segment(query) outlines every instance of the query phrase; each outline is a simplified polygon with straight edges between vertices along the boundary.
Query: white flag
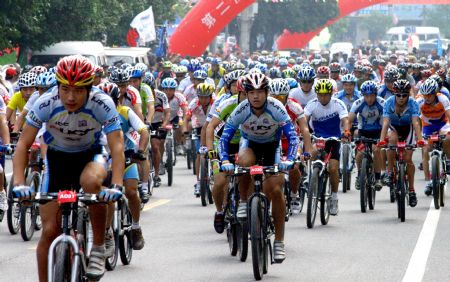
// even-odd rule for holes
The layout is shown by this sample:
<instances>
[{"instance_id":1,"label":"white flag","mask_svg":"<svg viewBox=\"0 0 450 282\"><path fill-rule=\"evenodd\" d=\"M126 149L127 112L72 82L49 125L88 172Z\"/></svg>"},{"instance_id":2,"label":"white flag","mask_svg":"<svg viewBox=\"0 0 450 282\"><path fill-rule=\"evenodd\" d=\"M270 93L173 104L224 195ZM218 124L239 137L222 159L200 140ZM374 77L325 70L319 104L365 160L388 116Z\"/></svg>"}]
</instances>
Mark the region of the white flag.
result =
<instances>
[{"instance_id":1,"label":"white flag","mask_svg":"<svg viewBox=\"0 0 450 282\"><path fill-rule=\"evenodd\" d=\"M138 14L132 21L130 25L131 27L136 29L139 35L139 41L144 42L148 42L152 41L156 39L156 33L155 28L154 17L152 7L151 5L150 8Z\"/></svg>"}]
</instances>

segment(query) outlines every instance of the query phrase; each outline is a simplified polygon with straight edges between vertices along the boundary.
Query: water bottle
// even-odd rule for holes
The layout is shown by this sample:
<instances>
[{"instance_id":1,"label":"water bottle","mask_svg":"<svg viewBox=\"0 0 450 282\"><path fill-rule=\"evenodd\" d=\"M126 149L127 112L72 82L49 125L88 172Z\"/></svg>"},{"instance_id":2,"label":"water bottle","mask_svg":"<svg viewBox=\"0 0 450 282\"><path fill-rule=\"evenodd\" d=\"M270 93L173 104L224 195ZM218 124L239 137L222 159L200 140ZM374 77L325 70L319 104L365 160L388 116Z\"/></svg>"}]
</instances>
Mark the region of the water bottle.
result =
<instances>
[{"instance_id":1,"label":"water bottle","mask_svg":"<svg viewBox=\"0 0 450 282\"><path fill-rule=\"evenodd\" d=\"M214 175L220 172L220 168L219 161L220 160L214 159L212 161L211 159L211 164L212 170Z\"/></svg>"}]
</instances>

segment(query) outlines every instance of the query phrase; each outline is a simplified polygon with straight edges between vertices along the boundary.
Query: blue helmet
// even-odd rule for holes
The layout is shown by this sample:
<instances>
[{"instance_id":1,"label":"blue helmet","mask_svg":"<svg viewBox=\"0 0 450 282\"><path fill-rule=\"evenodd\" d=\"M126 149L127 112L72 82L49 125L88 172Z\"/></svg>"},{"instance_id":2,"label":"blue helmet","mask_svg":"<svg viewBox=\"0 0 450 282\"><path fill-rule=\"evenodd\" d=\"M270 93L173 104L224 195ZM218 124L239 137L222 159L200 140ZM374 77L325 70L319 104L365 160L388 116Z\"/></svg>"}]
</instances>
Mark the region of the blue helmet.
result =
<instances>
[{"instance_id":1,"label":"blue helmet","mask_svg":"<svg viewBox=\"0 0 450 282\"><path fill-rule=\"evenodd\" d=\"M184 59L180 61L179 65L183 66L188 67L190 63L189 64L189 60L185 59Z\"/></svg>"},{"instance_id":2,"label":"blue helmet","mask_svg":"<svg viewBox=\"0 0 450 282\"><path fill-rule=\"evenodd\" d=\"M254 61L250 59L249 60L247 65L248 69L251 69L255 67L257 63L257 62Z\"/></svg>"},{"instance_id":3,"label":"blue helmet","mask_svg":"<svg viewBox=\"0 0 450 282\"><path fill-rule=\"evenodd\" d=\"M281 58L278 63L280 67L283 67L288 66L288 60L285 58Z\"/></svg>"},{"instance_id":4,"label":"blue helmet","mask_svg":"<svg viewBox=\"0 0 450 282\"><path fill-rule=\"evenodd\" d=\"M343 75L341 79L342 83L356 83L357 81L357 77L352 74L347 74Z\"/></svg>"},{"instance_id":5,"label":"blue helmet","mask_svg":"<svg viewBox=\"0 0 450 282\"><path fill-rule=\"evenodd\" d=\"M361 93L364 95L376 94L378 93L378 89L377 85L374 81L370 80L366 81L361 85Z\"/></svg>"},{"instance_id":6,"label":"blue helmet","mask_svg":"<svg viewBox=\"0 0 450 282\"><path fill-rule=\"evenodd\" d=\"M133 69L132 67L130 74L130 78L141 78L142 76L142 72L141 70L136 68L135 66Z\"/></svg>"},{"instance_id":7,"label":"blue helmet","mask_svg":"<svg viewBox=\"0 0 450 282\"><path fill-rule=\"evenodd\" d=\"M150 71L146 71L144 75L143 82L144 83L148 85L153 88L155 88L155 79L153 75Z\"/></svg>"},{"instance_id":8,"label":"blue helmet","mask_svg":"<svg viewBox=\"0 0 450 282\"><path fill-rule=\"evenodd\" d=\"M315 77L316 79L316 74L314 68L313 68L309 66L303 68L298 72L297 77L300 80L313 80Z\"/></svg>"},{"instance_id":9,"label":"blue helmet","mask_svg":"<svg viewBox=\"0 0 450 282\"><path fill-rule=\"evenodd\" d=\"M298 83L296 79L292 78L286 78L285 80L287 81L291 90L294 89L298 87Z\"/></svg>"},{"instance_id":10,"label":"blue helmet","mask_svg":"<svg viewBox=\"0 0 450 282\"><path fill-rule=\"evenodd\" d=\"M57 83L55 74L48 71L39 75L36 79L36 87L49 88L55 86Z\"/></svg>"},{"instance_id":11,"label":"blue helmet","mask_svg":"<svg viewBox=\"0 0 450 282\"><path fill-rule=\"evenodd\" d=\"M173 78L168 77L170 78L166 78L162 81L161 86L162 89L175 89L179 86L178 85L177 81Z\"/></svg>"},{"instance_id":12,"label":"blue helmet","mask_svg":"<svg viewBox=\"0 0 450 282\"><path fill-rule=\"evenodd\" d=\"M263 63L258 63L255 66L255 68L261 69L260 70L264 75L267 71L267 65Z\"/></svg>"},{"instance_id":13,"label":"blue helmet","mask_svg":"<svg viewBox=\"0 0 450 282\"><path fill-rule=\"evenodd\" d=\"M280 69L276 67L273 67L269 69L269 76L271 79L276 78L281 78L282 75Z\"/></svg>"},{"instance_id":14,"label":"blue helmet","mask_svg":"<svg viewBox=\"0 0 450 282\"><path fill-rule=\"evenodd\" d=\"M189 66L188 64L188 71L190 72L194 72L201 69L201 65L199 61L197 59L192 59L190 62Z\"/></svg>"},{"instance_id":15,"label":"blue helmet","mask_svg":"<svg viewBox=\"0 0 450 282\"><path fill-rule=\"evenodd\" d=\"M202 70L198 70L194 72L193 77L193 78L201 80L205 80L207 79L207 75L206 71Z\"/></svg>"},{"instance_id":16,"label":"blue helmet","mask_svg":"<svg viewBox=\"0 0 450 282\"><path fill-rule=\"evenodd\" d=\"M55 74L56 72L56 67L52 67L48 69L48 72Z\"/></svg>"}]
</instances>

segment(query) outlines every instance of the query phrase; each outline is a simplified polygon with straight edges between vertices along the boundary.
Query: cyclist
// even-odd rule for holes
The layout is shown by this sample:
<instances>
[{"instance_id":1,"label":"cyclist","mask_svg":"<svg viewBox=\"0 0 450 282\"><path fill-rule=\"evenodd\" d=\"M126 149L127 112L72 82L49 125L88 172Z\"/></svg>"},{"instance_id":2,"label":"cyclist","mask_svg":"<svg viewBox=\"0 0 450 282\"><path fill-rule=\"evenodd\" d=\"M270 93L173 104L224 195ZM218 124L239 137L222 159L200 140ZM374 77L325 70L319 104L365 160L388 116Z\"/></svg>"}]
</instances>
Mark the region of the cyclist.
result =
<instances>
[{"instance_id":1,"label":"cyclist","mask_svg":"<svg viewBox=\"0 0 450 282\"><path fill-rule=\"evenodd\" d=\"M442 134L446 135L450 130L449 120L450 116L450 102L448 98L439 92L439 86L437 82L431 78L428 78L421 86L416 100L419 106L423 135L427 137L434 134ZM432 192L432 182L430 181L429 160L429 153L432 149L432 146L428 145L423 148L423 170L425 175L425 179L429 181L425 188L425 193L428 197ZM450 157L450 144L448 140L443 141L443 150L446 155Z\"/></svg>"},{"instance_id":2,"label":"cyclist","mask_svg":"<svg viewBox=\"0 0 450 282\"><path fill-rule=\"evenodd\" d=\"M154 113L154 99L151 88L147 85L142 82L142 78L144 74L141 69L134 67L131 72L130 79L130 86L134 87L139 92L142 103L141 108L142 113L145 118L145 121L151 121L153 117Z\"/></svg>"},{"instance_id":3,"label":"cyclist","mask_svg":"<svg viewBox=\"0 0 450 282\"><path fill-rule=\"evenodd\" d=\"M341 66L339 63L335 62L329 65L330 73L330 78L337 82L336 83L337 91L339 91L343 90L343 83L341 80L340 71L341 73Z\"/></svg>"},{"instance_id":4,"label":"cyclist","mask_svg":"<svg viewBox=\"0 0 450 282\"><path fill-rule=\"evenodd\" d=\"M198 60L196 59L191 59L191 60L188 66L187 65L188 71L188 75L186 78L182 79L180 83L179 84L178 91L181 91L179 92L184 93L185 89L190 85L193 83L193 75L195 71L200 70L201 70L201 66Z\"/></svg>"},{"instance_id":5,"label":"cyclist","mask_svg":"<svg viewBox=\"0 0 450 282\"><path fill-rule=\"evenodd\" d=\"M36 81L37 75L33 72L27 72L19 76L18 85L20 90L13 95L9 101L6 110L6 120L12 123L16 116L16 112L21 112L26 103L30 97L36 90Z\"/></svg>"},{"instance_id":6,"label":"cyclist","mask_svg":"<svg viewBox=\"0 0 450 282\"><path fill-rule=\"evenodd\" d=\"M0 139L1 137L0 144L9 146L10 142L10 138L9 129L8 130L5 114L6 116L6 106L2 98L0 98ZM5 167L5 163L0 164L0 219L3 219L3 214L7 211L8 207L7 198L6 193L4 187L6 184L4 181ZM2 159L4 160L4 155Z\"/></svg>"},{"instance_id":7,"label":"cyclist","mask_svg":"<svg viewBox=\"0 0 450 282\"><path fill-rule=\"evenodd\" d=\"M419 122L419 107L416 101L410 96L411 86L407 80L397 80L393 85L395 96L392 96L386 100L383 112L383 123L380 138L379 146L384 147L387 143L384 138L389 137L389 145L396 145L398 141L404 141L408 144L413 144L414 140L414 132L416 136L418 145L423 147L424 143ZM409 205L414 208L417 204L417 199L414 187L414 179L415 167L412 161L412 151L408 150L404 152L404 158L407 164L407 173L409 185ZM388 172L389 182L392 183L394 163L396 154L395 151L390 150L387 152L388 162ZM390 194L395 193L393 190Z\"/></svg>"},{"instance_id":8,"label":"cyclist","mask_svg":"<svg viewBox=\"0 0 450 282\"><path fill-rule=\"evenodd\" d=\"M289 97L295 99L304 108L308 102L314 100L317 96L315 91L313 88L314 81L316 74L313 68L309 66L306 66L299 71L297 78L300 82L300 87L296 88L290 92Z\"/></svg>"},{"instance_id":9,"label":"cyclist","mask_svg":"<svg viewBox=\"0 0 450 282\"><path fill-rule=\"evenodd\" d=\"M333 85L328 79L323 79L317 81L315 88L315 93L317 93L317 98L308 103L304 110L308 124L311 124L315 136L325 138L333 137L337 138L341 138L341 126L345 132L342 135L343 140L348 140L350 137L350 128L348 120L348 112L344 103L340 100L332 97ZM330 183L332 192L330 207L330 215L338 215L338 197L337 195L339 183L339 170L340 148L340 143L335 140L328 140L326 143L325 151L332 154L329 164ZM317 156L316 152L312 152L313 159Z\"/></svg>"},{"instance_id":10,"label":"cyclist","mask_svg":"<svg viewBox=\"0 0 450 282\"><path fill-rule=\"evenodd\" d=\"M225 75L226 71L223 67L220 66L220 59L216 58L213 58L211 61L211 67L209 68L207 73L208 77L214 80L214 85L218 85L219 82L224 75Z\"/></svg>"},{"instance_id":11,"label":"cyclist","mask_svg":"<svg viewBox=\"0 0 450 282\"><path fill-rule=\"evenodd\" d=\"M135 113L139 116L142 121L144 121L144 117L142 113L142 100L138 90L129 84L130 79L130 75L131 69L118 69L112 71L109 76L109 81L116 84L120 88L121 93L124 97L122 104L129 107L134 110Z\"/></svg>"},{"instance_id":12,"label":"cyclist","mask_svg":"<svg viewBox=\"0 0 450 282\"><path fill-rule=\"evenodd\" d=\"M343 101L346 106L348 113L355 101L361 98L361 93L355 87L357 83L357 80L355 76L351 74L347 74L342 77L342 81L344 89L338 92L335 97L340 100ZM357 128L357 120L355 120L350 124L351 126L351 131L353 137Z\"/></svg>"},{"instance_id":13,"label":"cyclist","mask_svg":"<svg viewBox=\"0 0 450 282\"><path fill-rule=\"evenodd\" d=\"M287 98L290 90L288 82L284 79L274 79L269 84L269 94L276 99L283 103L291 120L292 121L298 135L302 134L305 145L303 155L304 158L308 159L312 150L310 133L304 114L303 109L300 104L291 98ZM292 199L291 204L291 209L294 214L300 214L300 198L298 194L298 190L300 183L301 174L299 169L293 169L289 171L289 178L291 189L291 195ZM282 153L286 157L289 143L284 134L281 139L282 143Z\"/></svg>"},{"instance_id":14,"label":"cyclist","mask_svg":"<svg viewBox=\"0 0 450 282\"><path fill-rule=\"evenodd\" d=\"M205 133L202 134L202 129L205 124L207 116L214 101L212 96L215 90L213 85L208 84L204 83L197 84L197 97L192 100L189 104L187 113L184 117L184 133L188 132L188 127L189 121L192 121L192 127L196 132L198 136L204 135ZM200 175L199 171L200 163L200 156L198 153L195 163L196 168L197 182L194 193L197 197L200 196ZM207 152L206 146L205 137L201 138L202 142L198 141L195 149L200 153L206 154Z\"/></svg>"},{"instance_id":15,"label":"cyclist","mask_svg":"<svg viewBox=\"0 0 450 282\"><path fill-rule=\"evenodd\" d=\"M58 61L56 75L58 86L39 98L28 113L25 127L16 148L13 162L14 178L14 194L22 200L34 197L35 191L31 187L25 186L25 179L24 172L27 165L28 150L34 141L39 130L45 122L46 130L44 136L45 141L49 146L46 158L46 178L41 188L41 192L55 192L66 187L72 187L75 191L82 187L85 193L99 193L100 200L108 201L120 199L123 180L124 162L124 149L119 117L112 100L97 88L92 87L94 76L92 63L87 59L79 55L64 57ZM105 271L105 245L104 247L106 216L106 207L102 204L94 204L89 207L91 224L93 229L93 242L86 274L89 279L96 280L100 279ZM51 243L61 232L61 226L58 219L60 212L58 202L54 201L40 206L40 214L42 221L42 233L37 248L38 269L40 281L47 281L47 267L48 249ZM107 142L110 149L112 160L112 184L109 189L102 189L102 183L106 177L106 161L102 154L103 149L100 142L102 131L106 134Z\"/></svg>"},{"instance_id":16,"label":"cyclist","mask_svg":"<svg viewBox=\"0 0 450 282\"><path fill-rule=\"evenodd\" d=\"M380 139L381 121L385 100L377 95L378 88L375 82L370 80L365 82L361 86L361 91L362 97L354 102L349 112L349 123L352 124L356 119L358 123L358 136L367 138L376 139ZM376 146L372 146L375 176L375 187L377 191L382 190L381 173L382 165L381 150ZM359 189L359 183L358 179L363 155L363 148L358 147L356 158L356 162L358 169L358 174L356 182L356 189Z\"/></svg>"},{"instance_id":17,"label":"cyclist","mask_svg":"<svg viewBox=\"0 0 450 282\"><path fill-rule=\"evenodd\" d=\"M230 115L220 140L219 152L222 163L221 167L223 171L230 172L234 171L234 166L229 160L229 144L237 129L240 128L243 139L238 158L241 166L247 167L257 164L266 166L278 163L280 171L289 171L293 166L293 161L296 157L298 145L298 138L289 116L281 102L268 96L268 89L269 79L263 74L254 73L247 75L244 85L247 96L247 100L240 103ZM275 226L274 259L276 263L282 263L286 257L284 243L285 205L282 187L284 179L282 175L278 174L265 179L263 186L264 193L272 203L272 214ZM237 216L242 222L247 216L247 200L250 181L250 175L242 176L239 183L240 199ZM289 142L286 161L279 162L279 146L281 131L285 134Z\"/></svg>"},{"instance_id":18,"label":"cyclist","mask_svg":"<svg viewBox=\"0 0 450 282\"><path fill-rule=\"evenodd\" d=\"M397 80L399 76L398 71L396 67L390 67L385 70L384 75L384 85L380 87L379 91L378 92L378 96L386 100L390 97L394 95L393 90L393 85L396 80L397 82Z\"/></svg>"},{"instance_id":19,"label":"cyclist","mask_svg":"<svg viewBox=\"0 0 450 282\"><path fill-rule=\"evenodd\" d=\"M198 70L193 73L193 82L191 85L187 86L183 94L187 102L190 103L196 96L197 90L196 92L197 87L200 83L204 83L208 77L206 72L202 70Z\"/></svg>"},{"instance_id":20,"label":"cyclist","mask_svg":"<svg viewBox=\"0 0 450 282\"><path fill-rule=\"evenodd\" d=\"M158 74L156 79L156 83L157 87L159 87L164 79L167 78L176 78L176 76L174 72L172 70L173 65L171 61L164 61L162 64L162 69Z\"/></svg>"},{"instance_id":21,"label":"cyclist","mask_svg":"<svg viewBox=\"0 0 450 282\"><path fill-rule=\"evenodd\" d=\"M120 117L121 127L125 141L125 157L134 160L141 161L146 159L149 137L149 133L147 127L129 107L121 105L121 101L123 97L117 85L107 82L100 85L99 88L110 96L113 100ZM137 190L138 186L139 176L137 164L132 162L130 163L127 162L124 172L124 179L125 193L132 217L131 236L132 246L134 250L139 250L143 248L145 243L139 223L140 215L140 201ZM112 256L114 251L113 230L110 228L114 214L115 206L111 202L108 206L105 243L106 253L106 257Z\"/></svg>"}]
</instances>

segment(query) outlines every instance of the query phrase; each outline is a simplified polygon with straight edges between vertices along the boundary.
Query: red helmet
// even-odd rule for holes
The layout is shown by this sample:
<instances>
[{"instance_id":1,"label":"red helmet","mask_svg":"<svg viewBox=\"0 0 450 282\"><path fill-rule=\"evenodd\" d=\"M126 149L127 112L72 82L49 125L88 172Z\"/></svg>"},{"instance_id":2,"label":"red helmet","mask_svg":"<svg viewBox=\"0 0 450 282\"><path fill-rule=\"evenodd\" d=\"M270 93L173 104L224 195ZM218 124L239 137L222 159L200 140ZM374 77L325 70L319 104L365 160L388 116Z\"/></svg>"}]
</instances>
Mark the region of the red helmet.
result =
<instances>
[{"instance_id":1,"label":"red helmet","mask_svg":"<svg viewBox=\"0 0 450 282\"><path fill-rule=\"evenodd\" d=\"M244 86L245 85L243 85L246 79L246 77L244 76L240 76L237 81L236 86L238 91L241 92L245 91Z\"/></svg>"},{"instance_id":2,"label":"red helmet","mask_svg":"<svg viewBox=\"0 0 450 282\"><path fill-rule=\"evenodd\" d=\"M329 67L331 72L340 72L341 68L341 65L339 63L335 62L334 62L330 64Z\"/></svg>"},{"instance_id":3,"label":"red helmet","mask_svg":"<svg viewBox=\"0 0 450 282\"><path fill-rule=\"evenodd\" d=\"M104 73L104 69L102 67L98 66L96 66L94 72L96 76L102 76Z\"/></svg>"},{"instance_id":4,"label":"red helmet","mask_svg":"<svg viewBox=\"0 0 450 282\"><path fill-rule=\"evenodd\" d=\"M317 74L320 75L329 75L330 73L330 68L327 66L322 66L317 69Z\"/></svg>"},{"instance_id":5,"label":"red helmet","mask_svg":"<svg viewBox=\"0 0 450 282\"><path fill-rule=\"evenodd\" d=\"M441 77L446 75L446 71L445 68L440 68L440 69L436 71L436 74L440 76L441 76Z\"/></svg>"},{"instance_id":6,"label":"red helmet","mask_svg":"<svg viewBox=\"0 0 450 282\"><path fill-rule=\"evenodd\" d=\"M61 59L59 61L57 64L56 77L58 82L62 84L79 87L92 85L94 77L94 67L92 63L86 58L77 54L72 56L68 56Z\"/></svg>"},{"instance_id":7,"label":"red helmet","mask_svg":"<svg viewBox=\"0 0 450 282\"><path fill-rule=\"evenodd\" d=\"M429 77L433 74L432 73L430 69L424 69L426 70L422 70L421 73L422 77L428 78Z\"/></svg>"}]
</instances>

